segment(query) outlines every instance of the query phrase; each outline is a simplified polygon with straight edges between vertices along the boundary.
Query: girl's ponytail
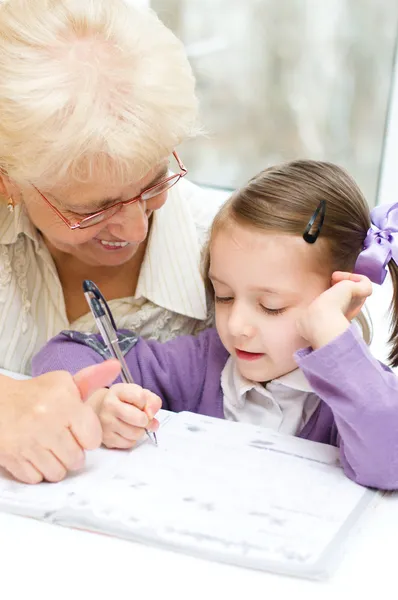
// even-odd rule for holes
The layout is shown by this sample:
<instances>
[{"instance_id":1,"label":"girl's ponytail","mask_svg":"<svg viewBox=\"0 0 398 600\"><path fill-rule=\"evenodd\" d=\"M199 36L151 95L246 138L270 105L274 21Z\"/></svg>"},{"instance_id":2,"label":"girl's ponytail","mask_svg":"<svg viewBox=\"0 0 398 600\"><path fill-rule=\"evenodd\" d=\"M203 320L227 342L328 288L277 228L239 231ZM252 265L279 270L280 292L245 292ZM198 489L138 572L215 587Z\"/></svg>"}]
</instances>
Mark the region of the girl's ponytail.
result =
<instances>
[{"instance_id":1,"label":"girl's ponytail","mask_svg":"<svg viewBox=\"0 0 398 600\"><path fill-rule=\"evenodd\" d=\"M391 277L393 285L393 296L390 307L390 315L391 321L389 342L391 345L391 349L389 355L389 359L391 366L396 367L398 366L398 266L394 260L390 260L388 267Z\"/></svg>"}]
</instances>

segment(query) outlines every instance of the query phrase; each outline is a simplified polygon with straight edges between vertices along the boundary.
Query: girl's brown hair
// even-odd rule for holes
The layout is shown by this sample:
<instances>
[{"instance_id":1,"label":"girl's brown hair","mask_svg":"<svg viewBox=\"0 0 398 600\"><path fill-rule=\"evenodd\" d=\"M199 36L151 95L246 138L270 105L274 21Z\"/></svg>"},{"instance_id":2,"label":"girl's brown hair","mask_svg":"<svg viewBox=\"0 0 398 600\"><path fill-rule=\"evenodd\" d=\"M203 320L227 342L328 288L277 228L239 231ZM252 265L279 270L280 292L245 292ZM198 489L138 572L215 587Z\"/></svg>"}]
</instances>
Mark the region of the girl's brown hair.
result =
<instances>
[{"instance_id":1,"label":"girl's brown hair","mask_svg":"<svg viewBox=\"0 0 398 600\"><path fill-rule=\"evenodd\" d=\"M231 222L269 232L302 236L310 219L322 200L326 201L326 216L318 239L314 245L314 251L319 253L320 265L330 270L330 274L337 270L352 272L371 223L369 207L361 191L351 176L339 166L325 162L306 160L298 160L265 169L249 181L247 185L240 189L224 204L215 218L210 233L210 239L204 257L204 270L208 292L212 288L207 276L209 271L211 243L218 231ZM394 298L392 303L393 325L390 340L392 347L389 358L393 366L398 366L398 267L391 259L389 267L394 286ZM363 314L359 318L363 329L365 339L370 340L369 324Z\"/></svg>"}]
</instances>

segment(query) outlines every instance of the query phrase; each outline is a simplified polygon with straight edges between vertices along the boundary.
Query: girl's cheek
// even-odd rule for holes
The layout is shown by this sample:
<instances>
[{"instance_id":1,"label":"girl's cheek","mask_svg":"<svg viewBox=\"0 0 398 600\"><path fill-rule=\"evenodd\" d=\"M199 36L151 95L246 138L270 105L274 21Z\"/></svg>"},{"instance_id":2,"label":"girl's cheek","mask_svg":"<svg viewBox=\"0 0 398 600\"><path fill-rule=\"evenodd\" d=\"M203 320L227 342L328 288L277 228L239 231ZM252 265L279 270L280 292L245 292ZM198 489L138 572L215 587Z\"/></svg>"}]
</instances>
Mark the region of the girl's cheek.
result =
<instances>
[{"instance_id":1,"label":"girl's cheek","mask_svg":"<svg viewBox=\"0 0 398 600\"><path fill-rule=\"evenodd\" d=\"M271 317L268 321L268 323L264 329L264 335L268 340L272 340L272 343L280 348L287 347L294 343L298 336L297 329L295 325L295 320L291 318L287 318L282 316Z\"/></svg>"}]
</instances>

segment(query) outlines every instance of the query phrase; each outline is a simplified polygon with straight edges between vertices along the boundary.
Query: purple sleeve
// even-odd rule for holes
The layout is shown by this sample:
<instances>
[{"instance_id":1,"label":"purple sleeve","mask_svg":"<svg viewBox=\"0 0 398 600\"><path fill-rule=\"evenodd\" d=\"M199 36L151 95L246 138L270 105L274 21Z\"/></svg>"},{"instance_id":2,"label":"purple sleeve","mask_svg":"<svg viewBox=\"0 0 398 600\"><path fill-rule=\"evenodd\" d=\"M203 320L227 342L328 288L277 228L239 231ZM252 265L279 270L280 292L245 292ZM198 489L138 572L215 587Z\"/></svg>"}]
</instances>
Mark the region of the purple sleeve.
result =
<instances>
[{"instance_id":1,"label":"purple sleeve","mask_svg":"<svg viewBox=\"0 0 398 600\"><path fill-rule=\"evenodd\" d=\"M391 490L398 488L398 378L390 369L376 360L372 354L353 324L347 331L327 345L315 351L309 348L303 349L296 353L296 362L305 375L315 393L329 406L332 411L339 434L341 461L346 474L357 483L375 488Z\"/></svg>"},{"instance_id":2,"label":"purple sleeve","mask_svg":"<svg viewBox=\"0 0 398 600\"><path fill-rule=\"evenodd\" d=\"M162 408L176 412L187 410L198 413L208 378L216 379L219 387L219 375L226 360L226 352L222 346L217 334L214 329L207 329L195 337L189 336L178 337L165 343L140 338L135 346L130 349L125 356L126 362L136 383L152 391L162 398ZM56 370L66 370L73 374L83 368L103 361L101 355L91 348L60 334L47 343L32 360L32 375L37 375ZM216 378L211 376L217 372Z\"/></svg>"}]
</instances>

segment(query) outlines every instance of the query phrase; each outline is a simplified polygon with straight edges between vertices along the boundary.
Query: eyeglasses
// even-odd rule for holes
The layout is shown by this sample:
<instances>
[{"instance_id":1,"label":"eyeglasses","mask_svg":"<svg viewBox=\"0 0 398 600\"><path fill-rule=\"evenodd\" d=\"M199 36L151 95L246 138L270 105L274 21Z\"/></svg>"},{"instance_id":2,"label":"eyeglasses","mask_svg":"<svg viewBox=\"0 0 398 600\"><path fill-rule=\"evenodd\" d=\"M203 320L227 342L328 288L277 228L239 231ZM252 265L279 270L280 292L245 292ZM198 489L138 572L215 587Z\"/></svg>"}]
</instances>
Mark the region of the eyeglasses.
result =
<instances>
[{"instance_id":1,"label":"eyeglasses","mask_svg":"<svg viewBox=\"0 0 398 600\"><path fill-rule=\"evenodd\" d=\"M171 175L152 186L144 190L137 196L125 201L120 201L107 208L89 215L78 221L71 223L46 197L36 186L33 186L47 204L57 215L70 230L83 229L94 226L111 217L123 207L134 203L138 201L147 201L157 196L173 187L179 180L187 174L187 170L180 159L176 152L172 153L177 162L180 172Z\"/></svg>"}]
</instances>

